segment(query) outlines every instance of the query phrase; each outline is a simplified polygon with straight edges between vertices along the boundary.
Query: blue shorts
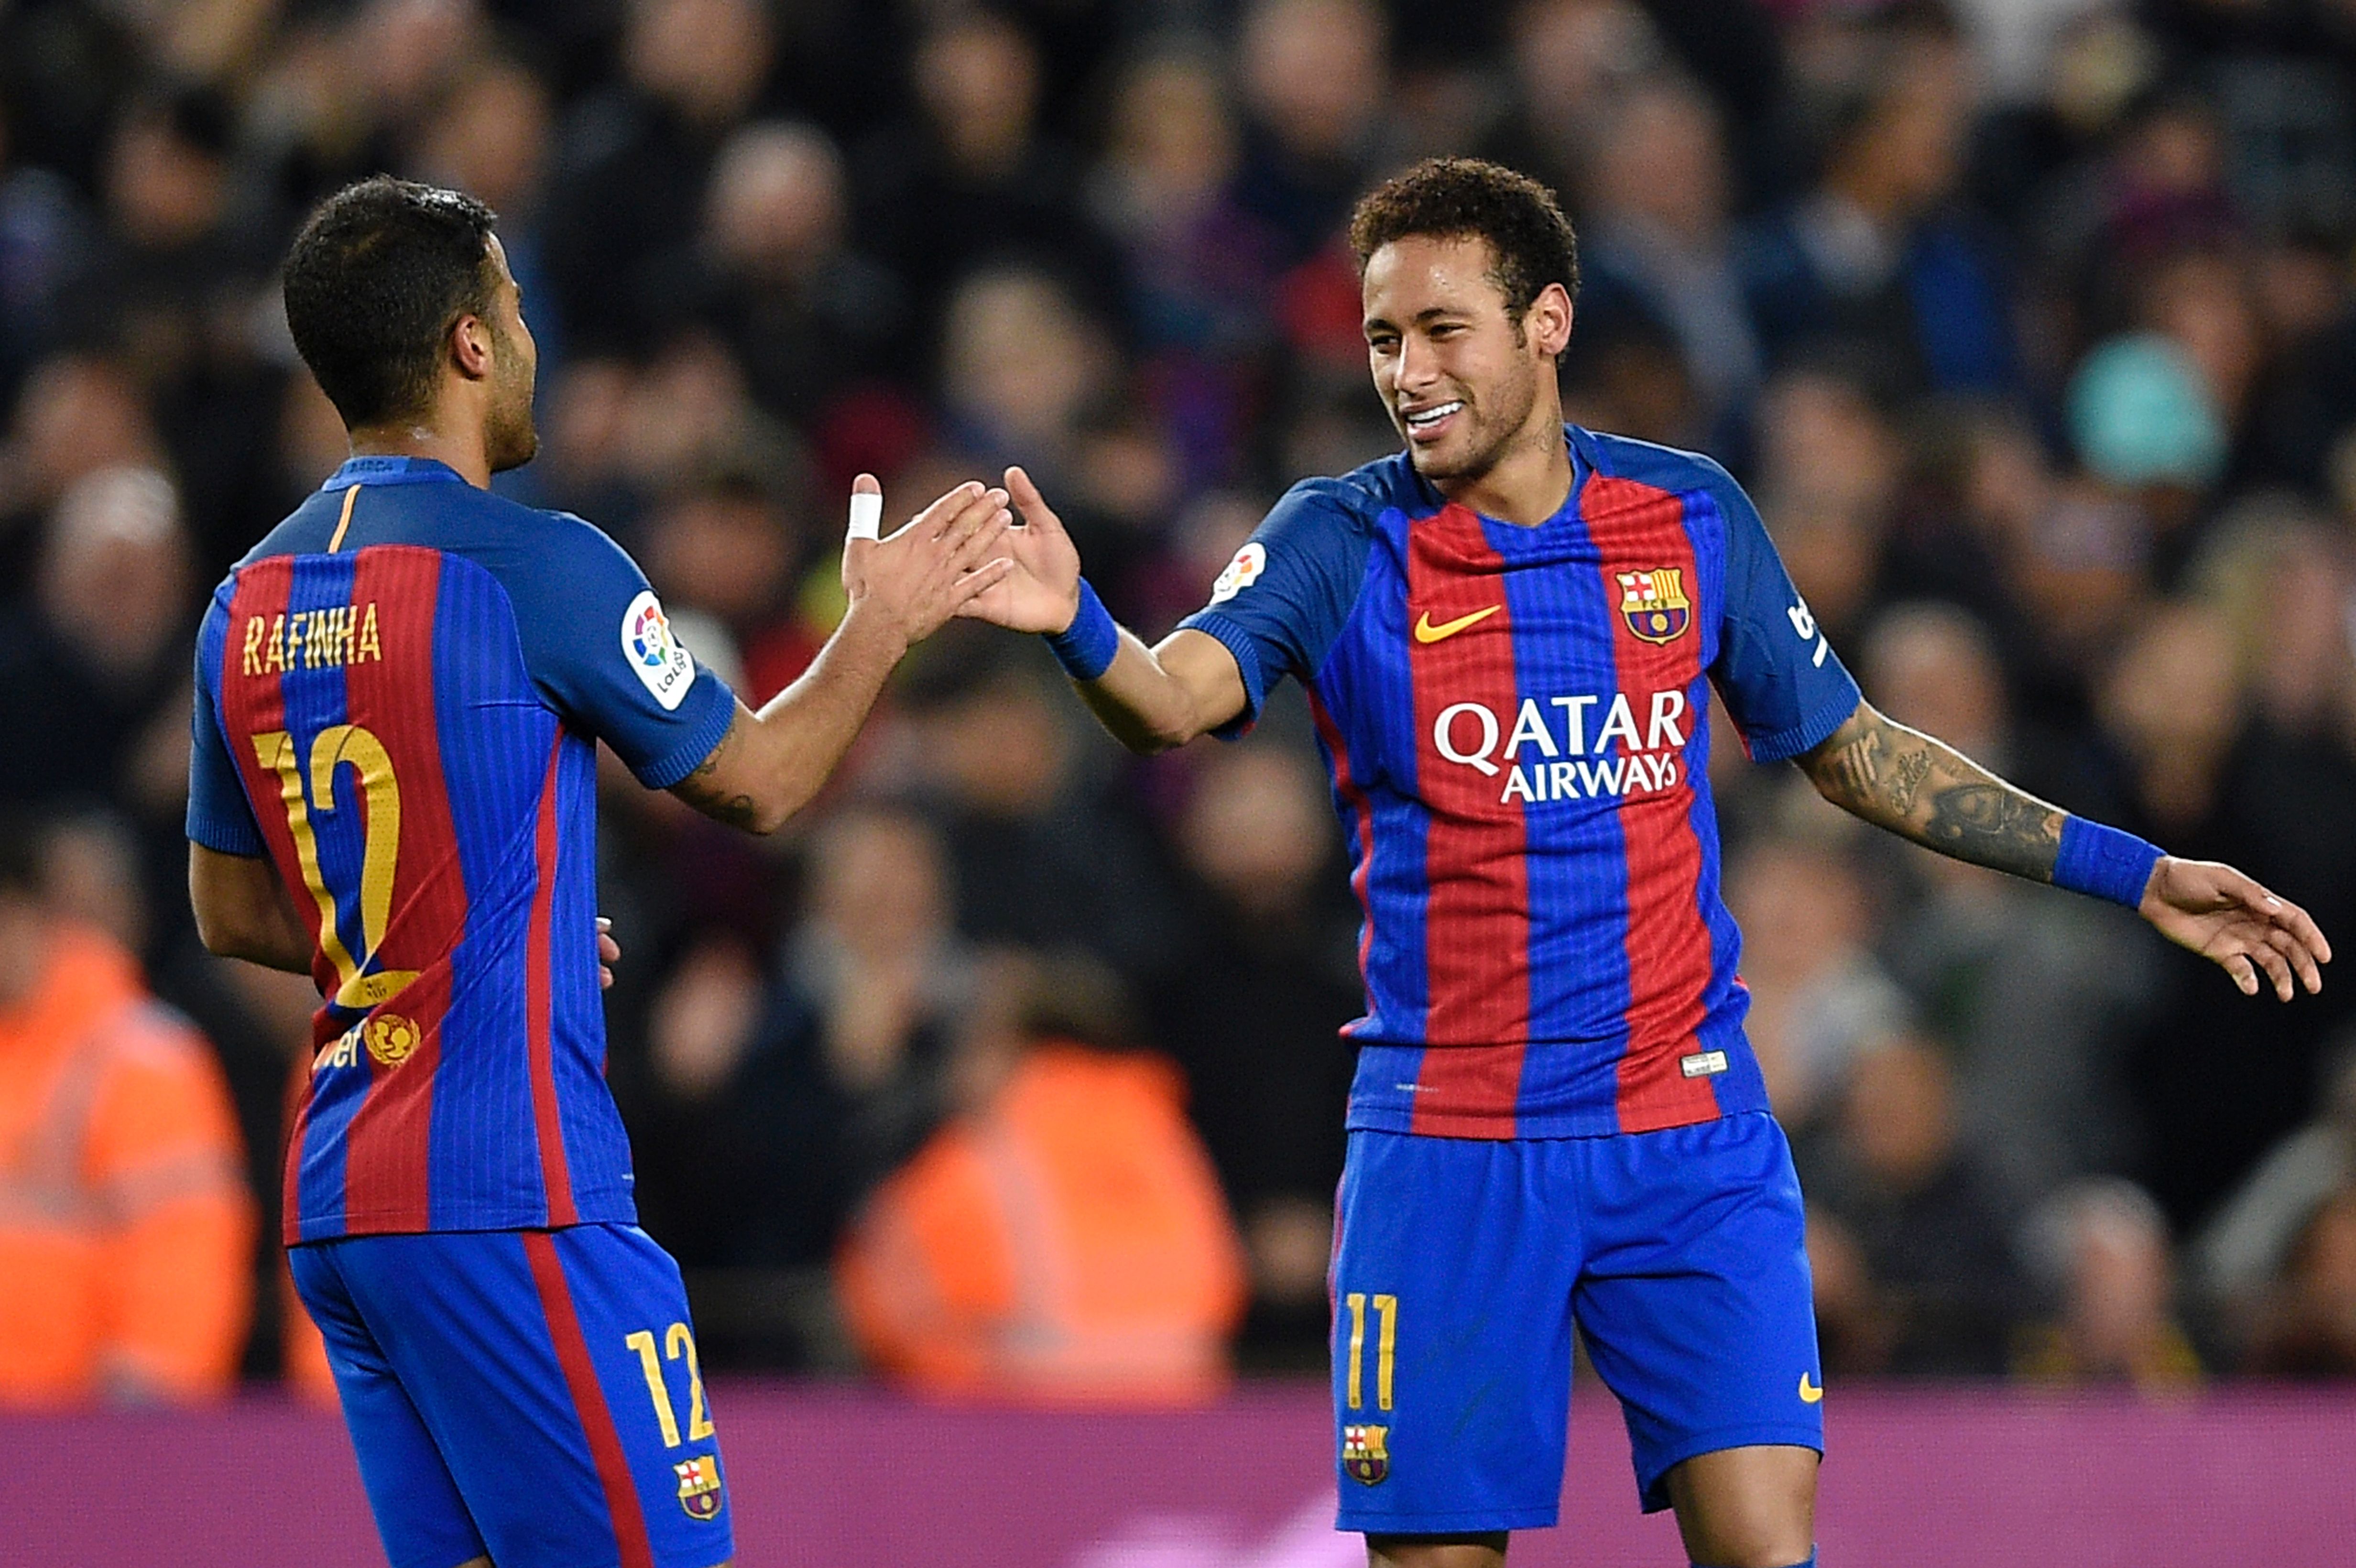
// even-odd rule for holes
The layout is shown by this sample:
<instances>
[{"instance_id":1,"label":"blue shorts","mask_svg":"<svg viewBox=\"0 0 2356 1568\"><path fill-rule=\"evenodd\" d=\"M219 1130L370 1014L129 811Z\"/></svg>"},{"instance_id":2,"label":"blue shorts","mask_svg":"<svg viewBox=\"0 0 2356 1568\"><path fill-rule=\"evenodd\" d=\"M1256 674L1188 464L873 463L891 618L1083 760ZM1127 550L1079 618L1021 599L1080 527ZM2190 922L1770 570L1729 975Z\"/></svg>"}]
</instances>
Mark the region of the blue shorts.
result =
<instances>
[{"instance_id":1,"label":"blue shorts","mask_svg":"<svg viewBox=\"0 0 2356 1568\"><path fill-rule=\"evenodd\" d=\"M290 1255L296 1289L322 1334L391 1568L450 1568L487 1552L498 1568L713 1568L734 1555L731 1519L678 1266L637 1227L587 1224L562 1230L368 1236L295 1246Z\"/></svg>"},{"instance_id":2,"label":"blue shorts","mask_svg":"<svg viewBox=\"0 0 2356 1568\"><path fill-rule=\"evenodd\" d=\"M1562 1491L1575 1323L1598 1372L1622 1403L1644 1509L1666 1507L1665 1475L1694 1455L1757 1444L1822 1448L1821 1385L1799 1189L1783 1134L1769 1114L1749 1113L1689 1126L1612 1136L1487 1141L1353 1130L1338 1202L1333 1361L1342 1530L1399 1534L1480 1532L1553 1526Z\"/></svg>"}]
</instances>

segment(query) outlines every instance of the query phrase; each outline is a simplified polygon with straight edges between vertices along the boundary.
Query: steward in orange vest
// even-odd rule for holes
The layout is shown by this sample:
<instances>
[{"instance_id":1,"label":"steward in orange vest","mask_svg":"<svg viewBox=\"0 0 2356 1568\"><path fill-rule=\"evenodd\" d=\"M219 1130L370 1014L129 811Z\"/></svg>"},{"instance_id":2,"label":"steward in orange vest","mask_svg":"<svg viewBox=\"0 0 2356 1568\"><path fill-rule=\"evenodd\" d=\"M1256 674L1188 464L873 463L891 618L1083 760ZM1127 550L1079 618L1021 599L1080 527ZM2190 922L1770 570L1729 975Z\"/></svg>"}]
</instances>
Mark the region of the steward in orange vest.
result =
<instances>
[{"instance_id":1,"label":"steward in orange vest","mask_svg":"<svg viewBox=\"0 0 2356 1568\"><path fill-rule=\"evenodd\" d=\"M838 1260L838 1281L853 1338L879 1370L922 1392L1044 1403L1195 1404L1215 1394L1227 1381L1226 1343L1244 1306L1246 1285L1240 1246L1209 1159L1183 1113L1183 1085L1174 1067L1155 1056L1109 1054L1058 1041L1031 1047L976 1111L953 1120L870 1198Z\"/></svg>"},{"instance_id":2,"label":"steward in orange vest","mask_svg":"<svg viewBox=\"0 0 2356 1568\"><path fill-rule=\"evenodd\" d=\"M0 853L0 1405L57 1406L102 1399L180 1402L227 1392L234 1377L248 1322L256 1215L242 1173L241 1147L223 1074L202 1036L146 993L132 957L100 932L58 921L34 891L27 856Z\"/></svg>"}]
</instances>

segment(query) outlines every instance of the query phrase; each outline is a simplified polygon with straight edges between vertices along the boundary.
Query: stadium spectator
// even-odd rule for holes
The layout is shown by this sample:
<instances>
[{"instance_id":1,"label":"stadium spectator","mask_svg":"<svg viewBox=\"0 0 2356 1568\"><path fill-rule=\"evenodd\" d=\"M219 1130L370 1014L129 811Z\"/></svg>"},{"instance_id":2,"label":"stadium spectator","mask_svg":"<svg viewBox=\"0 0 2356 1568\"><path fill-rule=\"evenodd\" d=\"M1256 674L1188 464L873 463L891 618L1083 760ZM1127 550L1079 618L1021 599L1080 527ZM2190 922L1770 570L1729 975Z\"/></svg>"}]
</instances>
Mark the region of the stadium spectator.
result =
<instances>
[{"instance_id":1,"label":"stadium spectator","mask_svg":"<svg viewBox=\"0 0 2356 1568\"><path fill-rule=\"evenodd\" d=\"M2247 1369L2262 1374L2307 1378L2346 1378L2356 1375L2356 1188L2342 1187L2320 1205L2299 1233L2282 1278L2261 1316Z\"/></svg>"},{"instance_id":2,"label":"stadium spectator","mask_svg":"<svg viewBox=\"0 0 2356 1568\"><path fill-rule=\"evenodd\" d=\"M11 1349L0 1365L0 1404L185 1403L228 1392L239 1364L250 1306L254 1208L241 1178L242 1151L220 1070L200 1035L148 995L132 956L99 928L65 919L42 889L35 837L17 817L0 825L0 1147L10 1151L0 1168L0 1329Z\"/></svg>"},{"instance_id":3,"label":"stadium spectator","mask_svg":"<svg viewBox=\"0 0 2356 1568\"><path fill-rule=\"evenodd\" d=\"M1954 208L1971 109L1970 59L1943 26L1922 26L1902 10L1876 45L1887 53L1888 68L1853 91L1832 137L1816 189L1764 218L1746 236L1744 267L1751 306L1772 365L1781 368L1820 355L1878 375L1892 391L2009 391L2017 380L2017 356L2003 302L2004 283L1986 238Z\"/></svg>"},{"instance_id":4,"label":"stadium spectator","mask_svg":"<svg viewBox=\"0 0 2356 1568\"><path fill-rule=\"evenodd\" d=\"M1242 16L1236 67L1250 117L1235 191L1238 204L1277 236L1279 265L1290 269L1333 246L1355 200L1391 149L1385 145L1388 81L1387 27L1381 10L1367 0L1255 0Z\"/></svg>"},{"instance_id":5,"label":"stadium spectator","mask_svg":"<svg viewBox=\"0 0 2356 1568\"><path fill-rule=\"evenodd\" d=\"M2037 1211L2025 1228L2025 1251L2035 1275L2059 1306L2056 1318L2022 1333L2015 1370L2026 1380L2041 1382L2124 1381L2147 1393L2180 1390L2199 1381L2202 1366L2174 1310L2175 1274L2167 1222L2157 1203L2138 1187L2116 1179L2093 1179L2062 1189Z\"/></svg>"},{"instance_id":6,"label":"stadium spectator","mask_svg":"<svg viewBox=\"0 0 2356 1568\"><path fill-rule=\"evenodd\" d=\"M1332 902L1337 847L1313 762L1298 747L1264 740L1202 760L1178 827L1185 879L1186 955L1153 1004L1160 1033L1194 1086L1190 1108L1239 1218L1251 1261L1254 1293L1239 1350L1248 1362L1315 1371L1324 1365L1333 1189L1342 1171L1343 1114L1354 1062L1336 1032L1364 1008L1355 969L1352 912Z\"/></svg>"},{"instance_id":7,"label":"stadium spectator","mask_svg":"<svg viewBox=\"0 0 2356 1568\"><path fill-rule=\"evenodd\" d=\"M934 1395L1057 1404L1194 1404L1213 1396L1226 1381L1225 1339L1243 1307L1245 1279L1239 1247L1210 1163L1182 1115L1183 1081L1166 1061L1107 1050L1119 1036L1105 1016L1108 976L1091 983L1086 970L1010 956L995 962L958 1051L962 1113L872 1196L837 1264L850 1326L866 1356L894 1380Z\"/></svg>"},{"instance_id":8,"label":"stadium spectator","mask_svg":"<svg viewBox=\"0 0 2356 1568\"><path fill-rule=\"evenodd\" d=\"M2072 1178L2119 1167L2134 1156L2136 1136L2123 1057L2150 984L2150 957L2131 921L1946 859L1906 850L1904 867L1921 881L1921 894L1879 947L1927 1027L1954 1049L1960 1125L2012 1204L2027 1207ZM1944 737L1987 766L2030 778L2051 771L2024 752L2010 720L1997 651L1987 631L1964 611L1934 603L1895 605L1878 618L1859 646L1861 680L1885 711L1902 723Z\"/></svg>"},{"instance_id":9,"label":"stadium spectator","mask_svg":"<svg viewBox=\"0 0 2356 1568\"><path fill-rule=\"evenodd\" d=\"M2011 1331L2023 1306L2024 1291L2008 1241L2009 1213L1976 1153L1961 1144L1955 1121L1954 1075L1941 1049L1919 1037L1898 1037L1863 1053L1853 1065L1832 1136L1800 1147L1804 1184L1810 1196L1809 1246L1828 1369L1920 1375L1993 1374L2004 1371Z\"/></svg>"},{"instance_id":10,"label":"stadium spectator","mask_svg":"<svg viewBox=\"0 0 2356 1568\"><path fill-rule=\"evenodd\" d=\"M1778 1116L1797 1136L1837 1101L1858 1058L1902 1034L1912 1024L1908 1002L1874 956L1867 940L1872 921L1865 888L1848 859L1831 846L1796 838L1770 838L1748 847L1729 869L1727 903L1744 931L1743 974L1754 997L1746 1025Z\"/></svg>"},{"instance_id":11,"label":"stadium spectator","mask_svg":"<svg viewBox=\"0 0 2356 1568\"><path fill-rule=\"evenodd\" d=\"M1740 433L1740 420L1759 385L1762 361L1730 250L1729 174L1717 112L1700 91L1675 80L1658 80L1629 89L1616 114L1598 129L1582 241L1583 284L1573 355L1581 362L1612 342L1615 314L1668 331L1693 393L1697 421L1681 434L1686 443L1727 446Z\"/></svg>"}]
</instances>

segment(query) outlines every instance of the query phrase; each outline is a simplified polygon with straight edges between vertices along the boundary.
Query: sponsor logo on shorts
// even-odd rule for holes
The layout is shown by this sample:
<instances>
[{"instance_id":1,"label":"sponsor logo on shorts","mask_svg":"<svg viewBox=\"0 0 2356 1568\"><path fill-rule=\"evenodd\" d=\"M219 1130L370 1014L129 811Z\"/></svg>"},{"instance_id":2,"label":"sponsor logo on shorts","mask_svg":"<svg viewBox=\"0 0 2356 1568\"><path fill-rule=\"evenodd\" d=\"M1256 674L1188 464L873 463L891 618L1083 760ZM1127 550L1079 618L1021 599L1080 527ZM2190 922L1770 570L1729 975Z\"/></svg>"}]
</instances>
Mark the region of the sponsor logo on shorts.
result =
<instances>
[{"instance_id":1,"label":"sponsor logo on shorts","mask_svg":"<svg viewBox=\"0 0 2356 1568\"><path fill-rule=\"evenodd\" d=\"M1387 1427L1375 1424L1345 1424L1342 1430L1342 1464L1344 1470L1354 1480L1370 1486L1381 1483L1389 1474L1389 1461L1387 1450Z\"/></svg>"},{"instance_id":2,"label":"sponsor logo on shorts","mask_svg":"<svg viewBox=\"0 0 2356 1568\"><path fill-rule=\"evenodd\" d=\"M683 1510L692 1519L708 1521L717 1517L723 1506L723 1488L715 1456L701 1456L674 1464L672 1467L679 1479L679 1500Z\"/></svg>"},{"instance_id":3,"label":"sponsor logo on shorts","mask_svg":"<svg viewBox=\"0 0 2356 1568\"><path fill-rule=\"evenodd\" d=\"M1680 1060L1680 1068L1684 1076L1689 1079L1719 1074L1728 1071L1729 1063L1726 1053L1720 1049L1684 1055Z\"/></svg>"},{"instance_id":4,"label":"sponsor logo on shorts","mask_svg":"<svg viewBox=\"0 0 2356 1568\"><path fill-rule=\"evenodd\" d=\"M1813 1404L1820 1403L1824 1397L1824 1389L1813 1383L1810 1373L1803 1372L1799 1378L1798 1395L1803 1403Z\"/></svg>"}]
</instances>

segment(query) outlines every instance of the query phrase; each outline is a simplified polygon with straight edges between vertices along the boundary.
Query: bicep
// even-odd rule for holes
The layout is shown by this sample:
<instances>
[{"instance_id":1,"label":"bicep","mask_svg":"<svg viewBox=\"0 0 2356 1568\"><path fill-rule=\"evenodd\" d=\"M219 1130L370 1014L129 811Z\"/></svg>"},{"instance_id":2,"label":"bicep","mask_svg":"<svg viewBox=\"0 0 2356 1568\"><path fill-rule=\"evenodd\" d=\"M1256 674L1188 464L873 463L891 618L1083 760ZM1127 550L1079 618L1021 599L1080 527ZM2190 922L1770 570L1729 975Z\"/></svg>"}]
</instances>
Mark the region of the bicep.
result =
<instances>
[{"instance_id":1,"label":"bicep","mask_svg":"<svg viewBox=\"0 0 2356 1568\"><path fill-rule=\"evenodd\" d=\"M762 813L758 803L766 774L755 757L751 738L760 721L740 702L734 702L734 713L726 731L701 763L669 787L669 793L699 812L726 825L752 832L764 832Z\"/></svg>"},{"instance_id":2,"label":"bicep","mask_svg":"<svg viewBox=\"0 0 2356 1568\"><path fill-rule=\"evenodd\" d=\"M1210 732L1228 725L1246 712L1249 698L1236 655L1219 639L1199 630L1180 629L1162 640L1151 651L1165 675L1174 682L1186 699L1197 733Z\"/></svg>"}]
</instances>

